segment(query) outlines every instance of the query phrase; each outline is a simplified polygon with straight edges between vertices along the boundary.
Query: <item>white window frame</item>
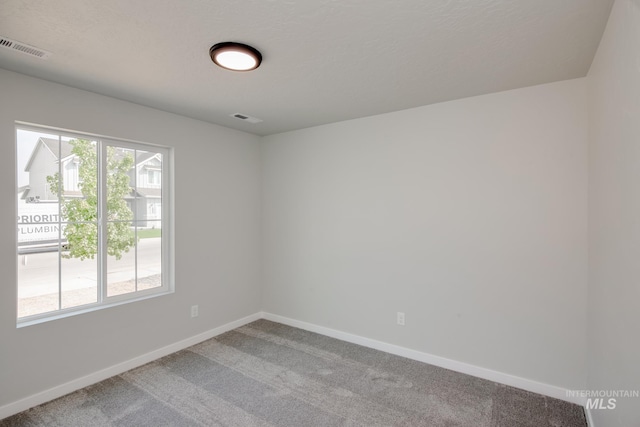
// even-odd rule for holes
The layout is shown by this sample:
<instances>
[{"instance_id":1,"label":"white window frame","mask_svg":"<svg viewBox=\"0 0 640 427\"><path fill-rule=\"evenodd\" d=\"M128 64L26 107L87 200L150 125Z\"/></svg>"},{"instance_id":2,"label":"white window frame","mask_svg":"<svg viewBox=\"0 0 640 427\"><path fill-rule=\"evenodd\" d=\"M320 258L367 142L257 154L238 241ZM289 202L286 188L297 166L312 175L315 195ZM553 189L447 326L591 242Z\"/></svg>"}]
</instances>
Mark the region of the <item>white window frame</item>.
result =
<instances>
[{"instance_id":1,"label":"white window frame","mask_svg":"<svg viewBox=\"0 0 640 427\"><path fill-rule=\"evenodd\" d=\"M174 268L174 214L173 148L149 143L127 140L88 133L81 133L50 127L20 122L15 122L16 142L18 130L23 130L53 134L63 137L86 139L97 141L98 159L98 252L96 256L97 262L97 302L69 308L63 308L43 313L18 318L16 311L17 327L22 327L133 302L173 293L175 289ZM162 171L161 175L162 193L161 220L154 220L161 222L162 236L161 244L162 286L111 296L107 296L108 284L107 280L106 203L107 190L105 177L106 173L106 152L108 146L112 146L135 150L156 152L162 154ZM137 164L134 164L134 182L138 181ZM136 207L137 199L133 200L134 220L136 220L137 211ZM20 285L16 262L16 291ZM15 238L16 256L18 256L18 237L16 232ZM18 217L18 201L14 199L16 216ZM62 292L59 277L58 291ZM136 272L138 266L136 254ZM59 163L59 173L62 168ZM17 170L17 158L15 164Z\"/></svg>"}]
</instances>

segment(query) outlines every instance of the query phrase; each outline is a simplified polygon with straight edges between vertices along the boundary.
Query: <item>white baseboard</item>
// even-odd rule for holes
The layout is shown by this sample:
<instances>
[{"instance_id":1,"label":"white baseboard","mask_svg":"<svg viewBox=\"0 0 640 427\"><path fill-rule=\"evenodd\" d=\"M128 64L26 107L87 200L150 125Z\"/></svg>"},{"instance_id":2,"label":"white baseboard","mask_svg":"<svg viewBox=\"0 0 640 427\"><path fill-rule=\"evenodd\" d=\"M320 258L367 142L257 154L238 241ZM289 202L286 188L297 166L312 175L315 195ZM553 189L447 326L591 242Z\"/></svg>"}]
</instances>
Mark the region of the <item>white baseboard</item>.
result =
<instances>
[{"instance_id":1,"label":"white baseboard","mask_svg":"<svg viewBox=\"0 0 640 427\"><path fill-rule=\"evenodd\" d=\"M593 421L592 414L590 409L583 405L584 406L585 414L587 422L587 426L590 427L595 427L595 422Z\"/></svg>"},{"instance_id":2,"label":"white baseboard","mask_svg":"<svg viewBox=\"0 0 640 427\"><path fill-rule=\"evenodd\" d=\"M262 318L356 344L437 366L462 373L574 403L585 407L585 401L580 397L568 397L567 389L547 384L538 382L438 356L371 339L321 326L265 312L259 312L178 342L82 377L0 407L0 420L7 417L122 373L158 359ZM592 420L591 411L584 409L589 427L595 427Z\"/></svg>"},{"instance_id":3,"label":"white baseboard","mask_svg":"<svg viewBox=\"0 0 640 427\"><path fill-rule=\"evenodd\" d=\"M178 342L112 366L41 392L35 394L4 406L0 407L0 420L30 408L63 396L67 394L109 378L189 347L211 338L259 319L262 317L262 313L256 313L235 321L230 322L221 326Z\"/></svg>"},{"instance_id":4,"label":"white baseboard","mask_svg":"<svg viewBox=\"0 0 640 427\"><path fill-rule=\"evenodd\" d=\"M567 389L535 381L477 366L387 343L313 324L296 320L278 315L264 312L261 316L265 319L317 333L352 343L375 349L440 367L529 391L584 406L586 401L580 396L571 397Z\"/></svg>"}]
</instances>

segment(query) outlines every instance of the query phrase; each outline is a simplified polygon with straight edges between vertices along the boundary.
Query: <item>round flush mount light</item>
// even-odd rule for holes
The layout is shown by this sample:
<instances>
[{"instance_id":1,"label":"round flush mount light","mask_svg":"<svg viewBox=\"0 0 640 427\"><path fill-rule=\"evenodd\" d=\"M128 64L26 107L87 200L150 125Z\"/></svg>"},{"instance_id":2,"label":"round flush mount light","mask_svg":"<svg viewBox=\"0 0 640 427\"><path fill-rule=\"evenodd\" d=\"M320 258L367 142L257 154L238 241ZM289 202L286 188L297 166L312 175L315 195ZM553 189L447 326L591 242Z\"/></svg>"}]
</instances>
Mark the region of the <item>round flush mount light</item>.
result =
<instances>
[{"instance_id":1,"label":"round flush mount light","mask_svg":"<svg viewBox=\"0 0 640 427\"><path fill-rule=\"evenodd\" d=\"M244 44L232 42L224 42L213 45L210 49L210 57L215 64L223 68L234 71L250 71L258 68L262 60L262 56L259 51L252 47Z\"/></svg>"}]
</instances>

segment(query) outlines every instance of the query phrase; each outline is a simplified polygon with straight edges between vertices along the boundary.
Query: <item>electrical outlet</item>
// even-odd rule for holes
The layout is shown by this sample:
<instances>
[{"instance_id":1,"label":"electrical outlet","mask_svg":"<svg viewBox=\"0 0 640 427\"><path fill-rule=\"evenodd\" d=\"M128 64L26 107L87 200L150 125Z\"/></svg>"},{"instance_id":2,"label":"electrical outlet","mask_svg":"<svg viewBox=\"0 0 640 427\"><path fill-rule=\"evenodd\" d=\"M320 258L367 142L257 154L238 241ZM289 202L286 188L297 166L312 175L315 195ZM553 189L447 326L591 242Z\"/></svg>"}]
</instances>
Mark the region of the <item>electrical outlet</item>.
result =
<instances>
[{"instance_id":1,"label":"electrical outlet","mask_svg":"<svg viewBox=\"0 0 640 427\"><path fill-rule=\"evenodd\" d=\"M191 317L193 318L198 317L199 312L198 307L198 305L195 305L191 306Z\"/></svg>"},{"instance_id":2,"label":"electrical outlet","mask_svg":"<svg viewBox=\"0 0 640 427\"><path fill-rule=\"evenodd\" d=\"M397 312L397 324L401 326L404 326L405 324L405 313L403 312Z\"/></svg>"}]
</instances>

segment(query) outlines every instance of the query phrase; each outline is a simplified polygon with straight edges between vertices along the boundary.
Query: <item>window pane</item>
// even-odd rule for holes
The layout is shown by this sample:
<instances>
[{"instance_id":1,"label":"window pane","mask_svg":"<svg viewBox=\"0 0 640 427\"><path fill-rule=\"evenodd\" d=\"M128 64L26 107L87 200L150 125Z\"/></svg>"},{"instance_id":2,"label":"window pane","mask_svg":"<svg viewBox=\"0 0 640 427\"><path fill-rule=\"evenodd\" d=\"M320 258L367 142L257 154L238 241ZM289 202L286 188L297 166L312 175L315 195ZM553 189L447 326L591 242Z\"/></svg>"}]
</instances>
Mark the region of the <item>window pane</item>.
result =
<instances>
[{"instance_id":1,"label":"window pane","mask_svg":"<svg viewBox=\"0 0 640 427\"><path fill-rule=\"evenodd\" d=\"M136 257L135 230L132 223L124 222L110 222L107 226L107 239L108 255L106 263L107 281L107 297L134 292L136 291Z\"/></svg>"},{"instance_id":2,"label":"window pane","mask_svg":"<svg viewBox=\"0 0 640 427\"><path fill-rule=\"evenodd\" d=\"M162 180L163 158L162 154L157 152L137 150L136 154L137 162L136 168L138 172L135 189L137 210L136 211L136 220L139 226L145 228L160 227L159 222L150 222L154 220L160 220L162 216Z\"/></svg>"},{"instance_id":3,"label":"window pane","mask_svg":"<svg viewBox=\"0 0 640 427\"><path fill-rule=\"evenodd\" d=\"M107 278L107 297L136 292L136 252L135 229L131 221L135 218L136 203L135 184L136 179L135 150L114 146L106 146L106 177L107 229L107 250L108 254L106 266Z\"/></svg>"},{"instance_id":4,"label":"window pane","mask_svg":"<svg viewBox=\"0 0 640 427\"><path fill-rule=\"evenodd\" d=\"M60 139L58 135L47 133L18 129L16 137L17 165L18 206L20 210L20 201L27 203L32 203L49 200L57 201L57 190L51 191L51 185L47 181L47 177L58 172L58 158L60 154Z\"/></svg>"},{"instance_id":5,"label":"window pane","mask_svg":"<svg viewBox=\"0 0 640 427\"><path fill-rule=\"evenodd\" d=\"M62 294L61 308L69 308L97 302L98 240L98 193L97 142L85 139L68 139L62 138L60 151L64 151L61 167L62 171L61 195L62 203L61 217L63 230L62 237L62 247L63 251L60 255L60 285Z\"/></svg>"},{"instance_id":6,"label":"window pane","mask_svg":"<svg viewBox=\"0 0 640 427\"><path fill-rule=\"evenodd\" d=\"M144 221L144 227L138 227L137 231L138 239L138 290L148 289L161 286L162 282L162 233L160 221Z\"/></svg>"},{"instance_id":7,"label":"window pane","mask_svg":"<svg viewBox=\"0 0 640 427\"><path fill-rule=\"evenodd\" d=\"M24 317L58 310L59 304L59 284L58 254L57 250L52 247L45 249L41 248L36 252L26 252L26 249L19 249L18 262L18 317Z\"/></svg>"},{"instance_id":8,"label":"window pane","mask_svg":"<svg viewBox=\"0 0 640 427\"><path fill-rule=\"evenodd\" d=\"M136 202L137 206L136 215L138 242L138 291L162 286L162 232L161 228L162 208L162 190L163 156L159 152L138 150L136 158L137 162L138 178L136 182Z\"/></svg>"},{"instance_id":9,"label":"window pane","mask_svg":"<svg viewBox=\"0 0 640 427\"><path fill-rule=\"evenodd\" d=\"M62 139L62 149L68 153L63 157L61 168L65 171L67 165L74 164L73 175L68 174L64 175L74 183L70 186L63 180L61 187L65 190L61 192L62 205L61 215L64 256L71 259L80 260L93 259L97 256L98 244L97 224L98 214L97 175L97 153L96 142L84 139L73 139L66 141ZM68 190L68 188L77 188L77 190Z\"/></svg>"},{"instance_id":10,"label":"window pane","mask_svg":"<svg viewBox=\"0 0 640 427\"><path fill-rule=\"evenodd\" d=\"M98 286L97 282L98 278L97 233L97 225L94 223L83 223L79 224L66 224L65 229L65 234L69 235L74 234L80 234L84 236L82 253L89 255L83 258L70 256L71 250L71 243L67 242L63 243L60 261L61 269L61 307L62 309L94 303L98 301Z\"/></svg>"},{"instance_id":11,"label":"window pane","mask_svg":"<svg viewBox=\"0 0 640 427\"><path fill-rule=\"evenodd\" d=\"M17 220L18 248L18 317L24 317L58 310L60 301L59 288L59 246L61 231L58 197L58 183L55 179L59 170L58 160L61 155L61 137L47 133L23 130L17 130L17 206L18 216Z\"/></svg>"},{"instance_id":12,"label":"window pane","mask_svg":"<svg viewBox=\"0 0 640 427\"><path fill-rule=\"evenodd\" d=\"M107 292L108 297L129 293L161 286L161 227L162 197L162 154L151 151L127 149L111 145L107 150L109 160L107 172L109 177L107 181L108 229ZM123 220L133 218L133 224Z\"/></svg>"},{"instance_id":13,"label":"window pane","mask_svg":"<svg viewBox=\"0 0 640 427\"><path fill-rule=\"evenodd\" d=\"M135 169L135 150L126 149L121 147L111 146L106 146L106 183L107 221L114 221L129 222L134 219L135 203L135 182L136 178ZM112 236L112 244L116 243L115 236Z\"/></svg>"}]
</instances>

